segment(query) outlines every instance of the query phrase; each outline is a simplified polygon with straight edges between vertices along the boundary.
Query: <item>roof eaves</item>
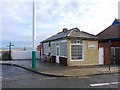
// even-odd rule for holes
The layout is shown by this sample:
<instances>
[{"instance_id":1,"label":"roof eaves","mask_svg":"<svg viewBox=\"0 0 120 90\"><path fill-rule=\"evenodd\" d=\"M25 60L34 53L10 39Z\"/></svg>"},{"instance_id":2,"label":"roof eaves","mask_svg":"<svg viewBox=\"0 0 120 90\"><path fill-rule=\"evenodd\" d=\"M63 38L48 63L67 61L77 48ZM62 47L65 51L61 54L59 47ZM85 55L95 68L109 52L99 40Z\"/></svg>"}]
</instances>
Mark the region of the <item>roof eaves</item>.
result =
<instances>
[{"instance_id":1,"label":"roof eaves","mask_svg":"<svg viewBox=\"0 0 120 90\"><path fill-rule=\"evenodd\" d=\"M63 37L61 38L60 38L49 40L42 41L41 43L44 43L54 41L64 39L68 37Z\"/></svg>"},{"instance_id":2,"label":"roof eaves","mask_svg":"<svg viewBox=\"0 0 120 90\"><path fill-rule=\"evenodd\" d=\"M112 26L111 24L110 26L109 26L105 29L96 35L97 36L98 36L106 30Z\"/></svg>"},{"instance_id":3,"label":"roof eaves","mask_svg":"<svg viewBox=\"0 0 120 90\"><path fill-rule=\"evenodd\" d=\"M81 37L67 37L67 39L75 39L88 40L99 40L99 38L93 38Z\"/></svg>"},{"instance_id":4,"label":"roof eaves","mask_svg":"<svg viewBox=\"0 0 120 90\"><path fill-rule=\"evenodd\" d=\"M92 34L82 31L80 32L87 34L91 36L95 37L97 36Z\"/></svg>"}]
</instances>

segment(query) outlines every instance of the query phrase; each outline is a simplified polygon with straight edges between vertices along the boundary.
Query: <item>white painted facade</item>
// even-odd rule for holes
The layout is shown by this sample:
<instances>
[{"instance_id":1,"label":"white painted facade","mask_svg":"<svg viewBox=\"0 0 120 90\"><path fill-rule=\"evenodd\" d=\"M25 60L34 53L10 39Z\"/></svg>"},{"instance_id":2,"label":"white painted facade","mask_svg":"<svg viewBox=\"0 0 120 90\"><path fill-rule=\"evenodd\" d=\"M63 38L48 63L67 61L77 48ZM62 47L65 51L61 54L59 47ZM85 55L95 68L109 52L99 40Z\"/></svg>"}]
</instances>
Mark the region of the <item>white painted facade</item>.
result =
<instances>
[{"instance_id":1,"label":"white painted facade","mask_svg":"<svg viewBox=\"0 0 120 90\"><path fill-rule=\"evenodd\" d=\"M49 53L49 43L48 42L43 44L44 48L44 54L48 55Z\"/></svg>"},{"instance_id":2,"label":"white painted facade","mask_svg":"<svg viewBox=\"0 0 120 90\"><path fill-rule=\"evenodd\" d=\"M49 43L45 43L43 44L44 50L44 54L48 55L50 51L50 54L56 56L56 47L59 46L59 51L60 49L59 54L59 56L63 57L67 57L67 40L61 40L57 41L51 41L51 43L49 47Z\"/></svg>"}]
</instances>

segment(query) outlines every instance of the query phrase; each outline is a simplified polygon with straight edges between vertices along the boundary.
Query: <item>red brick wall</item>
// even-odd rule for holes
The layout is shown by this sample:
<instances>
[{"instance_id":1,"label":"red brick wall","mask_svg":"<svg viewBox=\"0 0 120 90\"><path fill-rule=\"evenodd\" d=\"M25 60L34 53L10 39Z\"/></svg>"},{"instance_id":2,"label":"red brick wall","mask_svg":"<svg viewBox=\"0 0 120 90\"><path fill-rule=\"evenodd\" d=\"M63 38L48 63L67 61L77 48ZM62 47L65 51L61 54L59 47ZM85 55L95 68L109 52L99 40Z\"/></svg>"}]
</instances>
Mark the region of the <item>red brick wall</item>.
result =
<instances>
[{"instance_id":1,"label":"red brick wall","mask_svg":"<svg viewBox=\"0 0 120 90\"><path fill-rule=\"evenodd\" d=\"M104 47L104 62L105 66L107 64L109 64L110 60L110 47L108 46L109 47Z\"/></svg>"},{"instance_id":2,"label":"red brick wall","mask_svg":"<svg viewBox=\"0 0 120 90\"><path fill-rule=\"evenodd\" d=\"M120 47L120 40L115 40L117 41L112 41L112 43L111 47Z\"/></svg>"},{"instance_id":3,"label":"red brick wall","mask_svg":"<svg viewBox=\"0 0 120 90\"><path fill-rule=\"evenodd\" d=\"M51 60L52 63L56 63L56 56L50 56L52 57Z\"/></svg>"},{"instance_id":4,"label":"red brick wall","mask_svg":"<svg viewBox=\"0 0 120 90\"><path fill-rule=\"evenodd\" d=\"M40 51L40 45L37 46L37 51Z\"/></svg>"},{"instance_id":5,"label":"red brick wall","mask_svg":"<svg viewBox=\"0 0 120 90\"><path fill-rule=\"evenodd\" d=\"M67 58L61 57L59 57L59 63L63 65L67 65ZM56 56L50 56L52 57L51 60L52 63L56 63Z\"/></svg>"},{"instance_id":6,"label":"red brick wall","mask_svg":"<svg viewBox=\"0 0 120 90\"><path fill-rule=\"evenodd\" d=\"M43 48L43 44L41 44L37 46L37 50L40 51L40 56L43 57L44 52Z\"/></svg>"},{"instance_id":7,"label":"red brick wall","mask_svg":"<svg viewBox=\"0 0 120 90\"><path fill-rule=\"evenodd\" d=\"M104 49L104 64L109 64L110 56L111 58L110 52L111 48L110 47L109 42L100 42L99 45L99 47L103 47ZM120 47L120 41L119 41L115 40L117 41L111 41L111 47Z\"/></svg>"},{"instance_id":8,"label":"red brick wall","mask_svg":"<svg viewBox=\"0 0 120 90\"><path fill-rule=\"evenodd\" d=\"M99 43L99 47L103 47L104 49L104 62L105 66L107 64L109 64L110 56L110 45L107 43L101 43L103 42Z\"/></svg>"},{"instance_id":9,"label":"red brick wall","mask_svg":"<svg viewBox=\"0 0 120 90\"><path fill-rule=\"evenodd\" d=\"M61 57L60 58L60 64L68 66L67 65L67 58Z\"/></svg>"}]
</instances>

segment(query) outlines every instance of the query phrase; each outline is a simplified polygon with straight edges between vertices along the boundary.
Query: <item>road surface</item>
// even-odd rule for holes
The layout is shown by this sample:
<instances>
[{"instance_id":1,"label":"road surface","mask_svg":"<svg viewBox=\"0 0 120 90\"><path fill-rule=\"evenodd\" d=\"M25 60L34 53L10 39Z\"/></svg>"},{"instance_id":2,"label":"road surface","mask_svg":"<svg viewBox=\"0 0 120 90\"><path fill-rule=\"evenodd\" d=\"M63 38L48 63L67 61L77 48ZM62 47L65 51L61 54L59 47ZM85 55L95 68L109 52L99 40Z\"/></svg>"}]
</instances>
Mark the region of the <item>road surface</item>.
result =
<instances>
[{"instance_id":1,"label":"road surface","mask_svg":"<svg viewBox=\"0 0 120 90\"><path fill-rule=\"evenodd\" d=\"M2 76L1 76L3 81L2 82L2 88L118 88L118 87L120 83L118 79L118 74L114 74L100 75L93 76L87 77L52 77L40 75L23 69L18 67L12 66L2 65Z\"/></svg>"}]
</instances>

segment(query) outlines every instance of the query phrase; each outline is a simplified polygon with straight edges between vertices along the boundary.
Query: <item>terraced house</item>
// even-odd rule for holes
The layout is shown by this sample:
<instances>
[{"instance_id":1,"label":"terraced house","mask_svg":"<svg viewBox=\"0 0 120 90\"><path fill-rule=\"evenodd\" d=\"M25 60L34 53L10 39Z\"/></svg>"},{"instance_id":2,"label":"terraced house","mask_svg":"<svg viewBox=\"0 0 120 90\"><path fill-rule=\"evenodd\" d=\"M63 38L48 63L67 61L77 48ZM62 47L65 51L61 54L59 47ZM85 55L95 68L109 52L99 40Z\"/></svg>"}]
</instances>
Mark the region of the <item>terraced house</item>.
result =
<instances>
[{"instance_id":1,"label":"terraced house","mask_svg":"<svg viewBox=\"0 0 120 90\"><path fill-rule=\"evenodd\" d=\"M102 31L97 35L99 38L100 39L99 44L100 50L101 48L100 54L103 53L103 58L101 54L100 56L99 54L99 57L102 57L100 58L104 60L104 62L102 63L107 64L120 64L120 19L115 19L111 25L104 30Z\"/></svg>"},{"instance_id":2,"label":"terraced house","mask_svg":"<svg viewBox=\"0 0 120 90\"><path fill-rule=\"evenodd\" d=\"M52 36L41 42L41 46L40 44L38 47L41 53L41 56L46 55L50 56L50 61L54 63L65 64L63 65L73 66L90 65L98 65L99 63L99 58L98 60L99 56L97 55L99 55L98 44L98 38L95 36L86 32L82 31L81 32L78 28L74 28L69 30L66 28L65 28L61 31L63 32L58 32L57 34Z\"/></svg>"}]
</instances>

